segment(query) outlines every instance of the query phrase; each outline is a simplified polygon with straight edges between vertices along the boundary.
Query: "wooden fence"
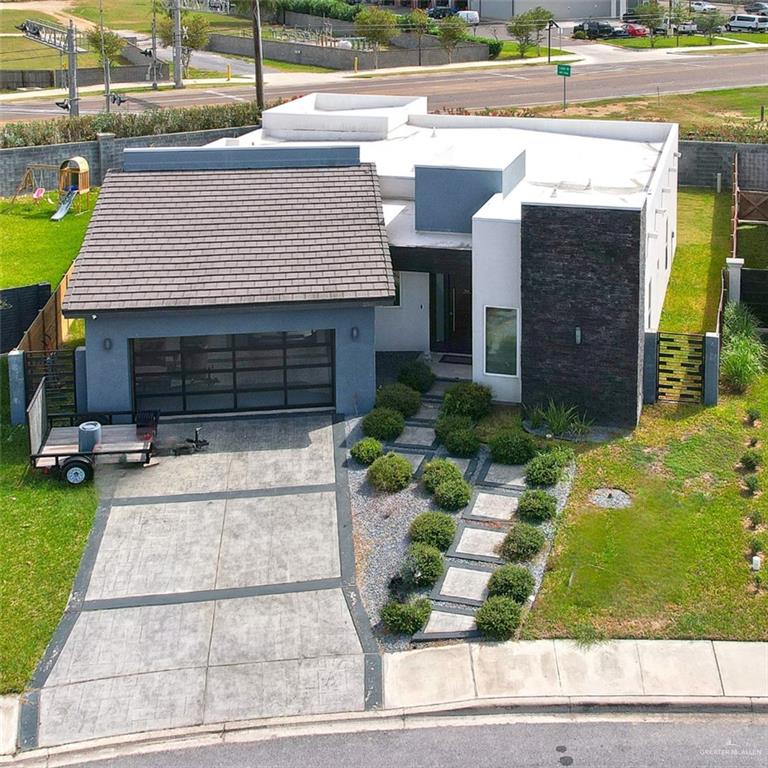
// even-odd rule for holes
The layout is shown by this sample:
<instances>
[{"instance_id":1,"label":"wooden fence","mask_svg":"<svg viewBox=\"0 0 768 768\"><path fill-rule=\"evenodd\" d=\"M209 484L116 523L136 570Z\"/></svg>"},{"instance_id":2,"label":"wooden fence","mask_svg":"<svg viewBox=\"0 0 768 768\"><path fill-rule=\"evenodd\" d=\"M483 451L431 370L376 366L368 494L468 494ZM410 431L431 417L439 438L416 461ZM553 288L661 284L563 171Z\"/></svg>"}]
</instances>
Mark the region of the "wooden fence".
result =
<instances>
[{"instance_id":1,"label":"wooden fence","mask_svg":"<svg viewBox=\"0 0 768 768\"><path fill-rule=\"evenodd\" d=\"M38 313L35 319L26 331L16 348L26 352L41 351L50 351L59 349L69 337L70 327L74 321L66 318L62 315L62 304L73 269L73 264L64 276L46 304Z\"/></svg>"}]
</instances>

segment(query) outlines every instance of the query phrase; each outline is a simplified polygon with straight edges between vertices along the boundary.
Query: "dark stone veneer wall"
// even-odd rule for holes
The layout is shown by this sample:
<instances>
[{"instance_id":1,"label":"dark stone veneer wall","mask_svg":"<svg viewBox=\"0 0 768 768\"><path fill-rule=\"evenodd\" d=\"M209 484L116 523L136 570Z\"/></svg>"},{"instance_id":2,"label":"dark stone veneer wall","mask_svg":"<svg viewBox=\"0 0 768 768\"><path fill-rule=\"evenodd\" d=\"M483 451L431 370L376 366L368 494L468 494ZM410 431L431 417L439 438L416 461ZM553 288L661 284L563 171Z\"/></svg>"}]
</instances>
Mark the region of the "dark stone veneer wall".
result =
<instances>
[{"instance_id":1,"label":"dark stone veneer wall","mask_svg":"<svg viewBox=\"0 0 768 768\"><path fill-rule=\"evenodd\" d=\"M579 407L601 425L633 426L637 423L642 399L644 274L643 225L639 211L584 209L569 206L522 206L521 309L521 354L522 402L529 407L549 400ZM581 327L582 344L576 345L576 327Z\"/></svg>"}]
</instances>

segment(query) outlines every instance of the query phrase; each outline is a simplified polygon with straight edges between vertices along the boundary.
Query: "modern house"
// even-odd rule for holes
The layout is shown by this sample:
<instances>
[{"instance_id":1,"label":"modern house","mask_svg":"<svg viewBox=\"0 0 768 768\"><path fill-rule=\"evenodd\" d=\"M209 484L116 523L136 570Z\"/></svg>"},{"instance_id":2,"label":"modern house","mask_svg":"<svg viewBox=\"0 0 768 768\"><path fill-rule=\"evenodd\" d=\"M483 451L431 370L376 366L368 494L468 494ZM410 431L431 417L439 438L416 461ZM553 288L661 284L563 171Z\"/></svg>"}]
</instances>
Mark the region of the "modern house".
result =
<instances>
[{"instance_id":1,"label":"modern house","mask_svg":"<svg viewBox=\"0 0 768 768\"><path fill-rule=\"evenodd\" d=\"M498 401L532 404L552 399L584 408L598 423L635 425L641 408L645 331L657 328L676 243L677 126L669 124L442 115L428 114L425 98L313 94L265 111L261 130L201 148L126 150L123 171L108 174L72 277L64 308L67 316L86 318L87 408L92 411L157 408L166 413L333 407L346 414L366 412L375 397L375 352L404 351L465 357L473 380L489 385Z\"/></svg>"}]
</instances>

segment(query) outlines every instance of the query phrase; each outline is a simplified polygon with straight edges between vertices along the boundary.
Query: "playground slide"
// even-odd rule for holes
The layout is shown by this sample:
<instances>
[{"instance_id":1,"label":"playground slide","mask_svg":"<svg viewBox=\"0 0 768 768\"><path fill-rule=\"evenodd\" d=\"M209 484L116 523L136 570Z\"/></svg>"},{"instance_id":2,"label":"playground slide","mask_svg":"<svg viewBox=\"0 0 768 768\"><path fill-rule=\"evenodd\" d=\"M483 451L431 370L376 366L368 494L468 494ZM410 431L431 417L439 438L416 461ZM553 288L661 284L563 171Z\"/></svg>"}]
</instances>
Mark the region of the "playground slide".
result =
<instances>
[{"instance_id":1,"label":"playground slide","mask_svg":"<svg viewBox=\"0 0 768 768\"><path fill-rule=\"evenodd\" d=\"M51 221L59 221L67 214L79 191L75 189L67 192L66 196L62 200L58 209L51 217Z\"/></svg>"}]
</instances>

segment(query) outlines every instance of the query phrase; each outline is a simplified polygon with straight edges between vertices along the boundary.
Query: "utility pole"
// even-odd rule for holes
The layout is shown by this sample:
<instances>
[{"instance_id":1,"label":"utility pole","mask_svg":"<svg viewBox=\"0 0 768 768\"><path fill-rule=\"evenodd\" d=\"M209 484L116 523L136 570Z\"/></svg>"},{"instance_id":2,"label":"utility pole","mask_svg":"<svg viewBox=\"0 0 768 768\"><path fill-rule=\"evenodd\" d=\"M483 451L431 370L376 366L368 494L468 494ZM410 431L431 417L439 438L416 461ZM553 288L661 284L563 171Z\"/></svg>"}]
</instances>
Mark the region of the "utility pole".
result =
<instances>
[{"instance_id":1,"label":"utility pole","mask_svg":"<svg viewBox=\"0 0 768 768\"><path fill-rule=\"evenodd\" d=\"M182 33L181 4L180 0L173 0L174 45L173 57L174 59L174 87L179 89L184 87L182 65Z\"/></svg>"},{"instance_id":2,"label":"utility pole","mask_svg":"<svg viewBox=\"0 0 768 768\"><path fill-rule=\"evenodd\" d=\"M68 76L69 95L68 95L69 117L79 117L79 99L77 87L77 68L76 39L73 21L70 18L67 34Z\"/></svg>"},{"instance_id":3,"label":"utility pole","mask_svg":"<svg viewBox=\"0 0 768 768\"><path fill-rule=\"evenodd\" d=\"M257 106L260 111L265 108L264 97L263 62L261 35L260 4L259 0L251 0L251 4L253 28L254 48L255 76L256 98Z\"/></svg>"},{"instance_id":4,"label":"utility pole","mask_svg":"<svg viewBox=\"0 0 768 768\"><path fill-rule=\"evenodd\" d=\"M110 63L105 50L104 26L103 15L103 0L99 0L99 16L100 44L103 70L104 74L105 97L106 111L108 114L111 110L111 93L110 70Z\"/></svg>"},{"instance_id":5,"label":"utility pole","mask_svg":"<svg viewBox=\"0 0 768 768\"><path fill-rule=\"evenodd\" d=\"M156 2L152 2L152 29L151 27L152 34L152 90L158 90L157 65L157 46L156 23Z\"/></svg>"}]
</instances>

